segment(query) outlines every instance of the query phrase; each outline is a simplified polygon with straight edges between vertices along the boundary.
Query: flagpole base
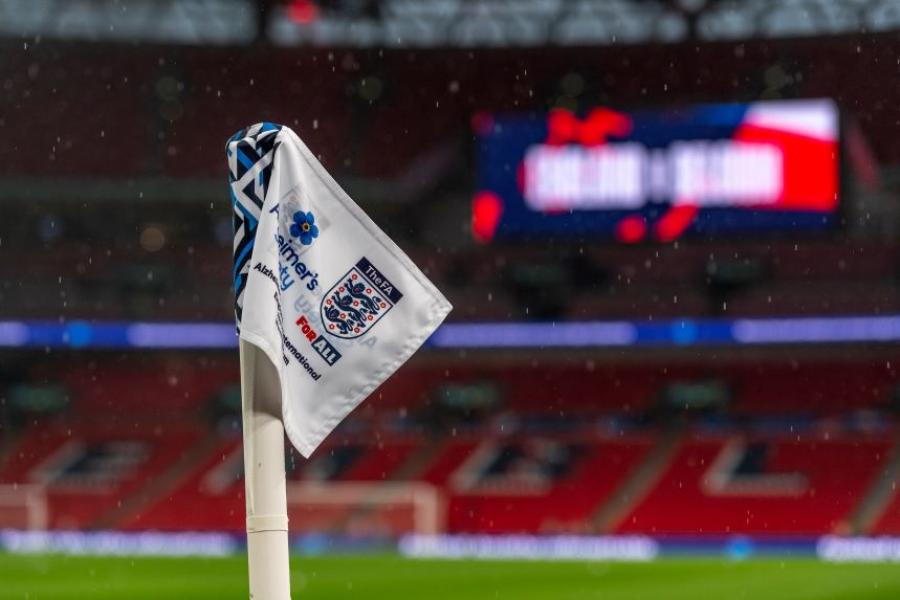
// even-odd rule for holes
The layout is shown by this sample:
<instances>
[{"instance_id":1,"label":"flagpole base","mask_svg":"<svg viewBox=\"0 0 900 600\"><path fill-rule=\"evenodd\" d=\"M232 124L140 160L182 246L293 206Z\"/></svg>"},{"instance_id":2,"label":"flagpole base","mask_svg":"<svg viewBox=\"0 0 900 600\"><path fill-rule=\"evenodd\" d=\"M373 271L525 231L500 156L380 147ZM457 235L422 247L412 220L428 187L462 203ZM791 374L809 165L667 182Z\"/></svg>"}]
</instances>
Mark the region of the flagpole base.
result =
<instances>
[{"instance_id":1,"label":"flagpole base","mask_svg":"<svg viewBox=\"0 0 900 600\"><path fill-rule=\"evenodd\" d=\"M247 540L250 600L290 600L289 560L288 545L288 532L272 530L254 531L247 531Z\"/></svg>"}]
</instances>

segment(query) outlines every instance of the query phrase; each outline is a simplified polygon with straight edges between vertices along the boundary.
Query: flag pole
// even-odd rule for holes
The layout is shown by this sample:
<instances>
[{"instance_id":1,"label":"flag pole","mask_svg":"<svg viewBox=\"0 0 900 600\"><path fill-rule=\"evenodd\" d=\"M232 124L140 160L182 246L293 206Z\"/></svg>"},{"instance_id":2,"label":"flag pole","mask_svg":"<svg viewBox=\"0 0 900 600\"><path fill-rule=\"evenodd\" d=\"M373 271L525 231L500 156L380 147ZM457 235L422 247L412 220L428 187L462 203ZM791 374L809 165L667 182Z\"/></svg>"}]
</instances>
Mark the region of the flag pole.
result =
<instances>
[{"instance_id":1,"label":"flag pole","mask_svg":"<svg viewBox=\"0 0 900 600\"><path fill-rule=\"evenodd\" d=\"M246 505L246 524L250 599L255 600L290 600L290 589L288 542L288 528L283 423L281 417L281 400L279 375L264 353L248 342L240 340L239 348L240 358Z\"/></svg>"}]
</instances>

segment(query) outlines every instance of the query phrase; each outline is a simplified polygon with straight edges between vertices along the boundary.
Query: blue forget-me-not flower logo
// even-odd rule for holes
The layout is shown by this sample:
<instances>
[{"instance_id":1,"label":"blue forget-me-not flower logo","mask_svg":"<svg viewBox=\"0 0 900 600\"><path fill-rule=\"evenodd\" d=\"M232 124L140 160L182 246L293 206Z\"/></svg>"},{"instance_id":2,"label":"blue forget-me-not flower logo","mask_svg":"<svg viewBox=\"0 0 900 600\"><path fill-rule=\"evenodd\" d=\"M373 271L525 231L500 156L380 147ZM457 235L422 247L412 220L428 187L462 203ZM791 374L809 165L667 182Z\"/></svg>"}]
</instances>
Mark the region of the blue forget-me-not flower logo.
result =
<instances>
[{"instance_id":1,"label":"blue forget-me-not flower logo","mask_svg":"<svg viewBox=\"0 0 900 600\"><path fill-rule=\"evenodd\" d=\"M319 235L319 230L315 223L315 218L312 212L296 211L293 216L293 222L290 228L291 235L299 239L303 245L311 245L313 241Z\"/></svg>"}]
</instances>

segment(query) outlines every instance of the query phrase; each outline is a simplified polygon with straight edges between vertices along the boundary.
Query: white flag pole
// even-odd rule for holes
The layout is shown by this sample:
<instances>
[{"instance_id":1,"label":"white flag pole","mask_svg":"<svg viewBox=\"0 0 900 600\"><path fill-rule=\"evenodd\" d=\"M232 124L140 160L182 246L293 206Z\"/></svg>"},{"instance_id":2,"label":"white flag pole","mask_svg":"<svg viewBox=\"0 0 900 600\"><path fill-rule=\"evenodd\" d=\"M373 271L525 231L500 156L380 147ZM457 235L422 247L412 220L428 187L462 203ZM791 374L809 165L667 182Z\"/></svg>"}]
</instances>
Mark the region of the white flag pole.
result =
<instances>
[{"instance_id":1,"label":"white flag pole","mask_svg":"<svg viewBox=\"0 0 900 600\"><path fill-rule=\"evenodd\" d=\"M290 589L285 465L284 458L284 431L281 415L281 400L279 375L264 353L244 340L240 340L240 357L245 477L247 542L250 598L254 600L290 600Z\"/></svg>"}]
</instances>

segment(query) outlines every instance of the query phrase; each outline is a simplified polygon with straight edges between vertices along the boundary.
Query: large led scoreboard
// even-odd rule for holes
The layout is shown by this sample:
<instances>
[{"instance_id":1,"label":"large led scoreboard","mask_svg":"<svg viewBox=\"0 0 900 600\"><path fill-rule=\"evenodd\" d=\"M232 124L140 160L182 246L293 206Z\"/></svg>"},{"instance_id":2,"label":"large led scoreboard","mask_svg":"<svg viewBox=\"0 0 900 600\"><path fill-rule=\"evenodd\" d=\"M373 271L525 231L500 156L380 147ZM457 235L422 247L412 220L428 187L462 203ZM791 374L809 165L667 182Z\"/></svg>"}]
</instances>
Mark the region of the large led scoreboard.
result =
<instances>
[{"instance_id":1,"label":"large led scoreboard","mask_svg":"<svg viewBox=\"0 0 900 600\"><path fill-rule=\"evenodd\" d=\"M482 242L498 238L532 238L552 236L607 238L629 243L648 240L671 241L684 235L809 230L829 228L837 222L839 202L839 113L831 100L797 100L731 104L700 105L668 110L622 112L600 107L579 115L559 109L546 114L479 115L474 121L478 140L478 190L473 200L473 235Z\"/></svg>"}]
</instances>

